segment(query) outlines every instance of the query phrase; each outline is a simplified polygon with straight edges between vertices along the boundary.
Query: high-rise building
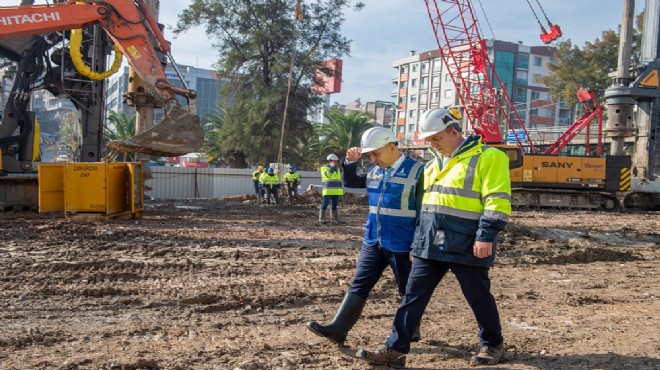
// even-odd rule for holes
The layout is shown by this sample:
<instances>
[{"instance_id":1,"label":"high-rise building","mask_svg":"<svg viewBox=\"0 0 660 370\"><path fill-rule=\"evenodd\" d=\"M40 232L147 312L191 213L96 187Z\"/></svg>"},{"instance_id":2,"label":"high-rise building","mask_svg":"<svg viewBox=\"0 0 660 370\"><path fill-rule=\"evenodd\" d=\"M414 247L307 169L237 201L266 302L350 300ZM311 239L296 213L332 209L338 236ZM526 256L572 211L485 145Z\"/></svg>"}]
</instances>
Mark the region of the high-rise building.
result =
<instances>
[{"instance_id":1,"label":"high-rise building","mask_svg":"<svg viewBox=\"0 0 660 370\"><path fill-rule=\"evenodd\" d=\"M489 57L502 83L526 127L532 131L555 133L571 124L572 109L564 106L563 102L554 103L548 87L543 84L543 77L549 75L548 63L554 63L553 48L545 46L527 46L522 44L490 39L487 43ZM395 75L392 80L396 87L391 94L397 103L396 127L395 131L400 141L408 145L424 145L423 140L418 140L418 128L419 118L425 110L432 108L458 106L460 103L450 75L444 66L438 50L432 50L417 54L414 50L406 57L394 61ZM471 131L471 127L463 127L466 132ZM554 138L553 134L546 137L549 141ZM493 81L495 88L503 88Z\"/></svg>"},{"instance_id":2,"label":"high-rise building","mask_svg":"<svg viewBox=\"0 0 660 370\"><path fill-rule=\"evenodd\" d=\"M218 105L223 103L220 98L219 90L227 81L219 78L214 70L205 69L182 65L178 66L188 87L197 92L196 105L197 114L200 118L201 124L205 123L209 115L218 113ZM126 104L124 96L128 89L129 67L124 67L121 74L116 74L106 80L106 111L122 112L130 116L134 114L135 108ZM165 71L166 76L171 84L175 86L181 87L182 85L174 69L168 66ZM156 109L154 112L154 119L156 122L162 118L162 109ZM181 104L185 106L185 99L181 97L176 97Z\"/></svg>"}]
</instances>

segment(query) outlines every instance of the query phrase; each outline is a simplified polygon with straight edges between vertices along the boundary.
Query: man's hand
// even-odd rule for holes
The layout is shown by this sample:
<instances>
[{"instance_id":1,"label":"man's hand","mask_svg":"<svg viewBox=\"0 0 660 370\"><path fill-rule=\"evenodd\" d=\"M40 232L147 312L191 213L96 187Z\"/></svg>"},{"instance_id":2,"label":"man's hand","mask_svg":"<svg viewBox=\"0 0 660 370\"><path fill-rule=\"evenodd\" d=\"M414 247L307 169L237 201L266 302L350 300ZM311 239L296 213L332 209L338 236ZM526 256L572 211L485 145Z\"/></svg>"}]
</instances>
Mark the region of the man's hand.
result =
<instances>
[{"instance_id":1,"label":"man's hand","mask_svg":"<svg viewBox=\"0 0 660 370\"><path fill-rule=\"evenodd\" d=\"M349 149L348 149L346 153L346 160L350 162L354 162L360 159L362 153L361 152L362 149L359 147L353 147Z\"/></svg>"},{"instance_id":2,"label":"man's hand","mask_svg":"<svg viewBox=\"0 0 660 370\"><path fill-rule=\"evenodd\" d=\"M493 252L493 243L489 242L475 241L473 248L473 253L476 257L481 258L485 258L491 256Z\"/></svg>"}]
</instances>

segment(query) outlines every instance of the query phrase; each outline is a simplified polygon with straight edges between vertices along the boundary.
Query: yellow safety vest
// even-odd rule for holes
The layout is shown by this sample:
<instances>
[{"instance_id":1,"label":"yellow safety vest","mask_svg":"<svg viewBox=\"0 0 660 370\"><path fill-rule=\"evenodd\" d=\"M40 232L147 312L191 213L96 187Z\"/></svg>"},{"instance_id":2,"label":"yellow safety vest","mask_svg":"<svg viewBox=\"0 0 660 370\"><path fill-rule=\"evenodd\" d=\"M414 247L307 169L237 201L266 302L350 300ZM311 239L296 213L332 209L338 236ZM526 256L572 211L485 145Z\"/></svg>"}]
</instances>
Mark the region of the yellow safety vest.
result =
<instances>
[{"instance_id":1,"label":"yellow safety vest","mask_svg":"<svg viewBox=\"0 0 660 370\"><path fill-rule=\"evenodd\" d=\"M322 166L320 170L322 182L322 196L340 195L339 196L344 194L343 186L340 172L338 168L332 173L330 173L330 166Z\"/></svg>"}]
</instances>

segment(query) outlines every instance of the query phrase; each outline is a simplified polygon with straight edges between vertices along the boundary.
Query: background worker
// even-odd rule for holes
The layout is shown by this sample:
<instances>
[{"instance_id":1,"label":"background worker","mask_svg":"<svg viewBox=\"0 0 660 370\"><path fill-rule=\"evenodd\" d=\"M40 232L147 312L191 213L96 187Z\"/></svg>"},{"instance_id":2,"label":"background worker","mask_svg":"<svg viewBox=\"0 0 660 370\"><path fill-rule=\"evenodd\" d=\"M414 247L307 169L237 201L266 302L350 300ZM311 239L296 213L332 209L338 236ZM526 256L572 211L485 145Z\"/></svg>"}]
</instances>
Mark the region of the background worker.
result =
<instances>
[{"instance_id":1,"label":"background worker","mask_svg":"<svg viewBox=\"0 0 660 370\"><path fill-rule=\"evenodd\" d=\"M368 188L369 211L364 240L358 259L353 281L332 322L326 326L311 320L307 325L310 330L316 334L327 338L338 344L343 345L348 333L358 320L371 291L388 265L392 269L397 285L399 294L403 297L410 270L411 263L409 254L422 195L422 180L423 165L402 154L397 147L396 138L390 130L380 127L368 129L362 136L361 148L356 147L348 149L344 166L344 184L347 188ZM365 175L357 175L357 161L362 154L368 154L374 164Z\"/></svg>"},{"instance_id":2,"label":"background worker","mask_svg":"<svg viewBox=\"0 0 660 370\"><path fill-rule=\"evenodd\" d=\"M339 199L344 193L341 174L338 166L339 162L339 158L334 153L327 156L328 165L322 166L319 170L321 174L322 184L322 202L320 207L319 220L321 222L325 222L326 220L325 216L327 207L331 202L332 206L331 212L332 218L335 222L339 222L338 213L338 207Z\"/></svg>"},{"instance_id":3,"label":"background worker","mask_svg":"<svg viewBox=\"0 0 660 370\"><path fill-rule=\"evenodd\" d=\"M262 183L265 190L266 203L269 205L271 204L271 194L275 204L279 204L279 190L280 184L278 176L275 175L275 169L268 167L266 174L262 179Z\"/></svg>"},{"instance_id":4,"label":"background worker","mask_svg":"<svg viewBox=\"0 0 660 370\"><path fill-rule=\"evenodd\" d=\"M410 347L411 335L419 323L434 290L449 270L456 276L463 294L472 310L478 324L481 349L470 361L475 365L496 364L503 358L504 349L500 320L495 300L490 291L489 269L493 264L495 257L495 241L498 234L506 226L511 210L511 188L509 174L509 160L505 153L495 148L484 145L479 136L464 137L459 126L460 113L438 108L425 111L420 120L420 138L425 139L430 143L434 157L424 168L424 192L420 217L412 247L413 262L404 299L395 314L392 333L387 339L385 345L376 351L358 350L356 356L373 364L385 364L395 367L404 367Z\"/></svg>"},{"instance_id":5,"label":"background worker","mask_svg":"<svg viewBox=\"0 0 660 370\"><path fill-rule=\"evenodd\" d=\"M266 200L266 190L264 184L264 180L268 174L269 167L265 167L259 178L259 191L261 203L262 202Z\"/></svg>"},{"instance_id":6,"label":"background worker","mask_svg":"<svg viewBox=\"0 0 660 370\"><path fill-rule=\"evenodd\" d=\"M260 182L259 180L261 175L263 174L264 168L263 166L258 166L257 170L252 173L252 177L254 185L255 193L258 201L261 197L260 190L260 185L259 187Z\"/></svg>"},{"instance_id":7,"label":"background worker","mask_svg":"<svg viewBox=\"0 0 660 370\"><path fill-rule=\"evenodd\" d=\"M286 187L286 192L288 197L290 201L297 203L298 199L298 187L301 183L301 175L297 172L295 167L292 165L288 165L288 172L285 174L284 179Z\"/></svg>"}]
</instances>

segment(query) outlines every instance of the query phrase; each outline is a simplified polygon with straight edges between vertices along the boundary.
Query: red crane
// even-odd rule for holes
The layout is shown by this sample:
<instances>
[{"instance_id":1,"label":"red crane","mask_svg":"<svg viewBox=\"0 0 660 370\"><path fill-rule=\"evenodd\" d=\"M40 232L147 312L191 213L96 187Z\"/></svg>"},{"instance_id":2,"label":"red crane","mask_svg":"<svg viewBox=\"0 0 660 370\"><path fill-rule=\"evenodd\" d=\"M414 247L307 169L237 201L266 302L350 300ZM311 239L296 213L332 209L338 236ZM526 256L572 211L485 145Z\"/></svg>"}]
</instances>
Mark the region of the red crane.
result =
<instances>
[{"instance_id":1,"label":"red crane","mask_svg":"<svg viewBox=\"0 0 660 370\"><path fill-rule=\"evenodd\" d=\"M498 76L488 55L486 41L480 35L470 0L425 0L426 5L442 60L456 88L460 104L465 108L465 115L473 130L489 143L503 143L503 137L500 127L504 127L510 130L523 130L527 139L528 152L533 153L540 152L534 144L509 95L505 86ZM594 106L575 122L543 153L556 155L585 127L589 130L589 122L597 117L599 121L599 156L603 109L594 98ZM518 145L525 148L518 135L514 135ZM589 147L588 140L585 148L588 154ZM587 106L587 101L580 100Z\"/></svg>"}]
</instances>

